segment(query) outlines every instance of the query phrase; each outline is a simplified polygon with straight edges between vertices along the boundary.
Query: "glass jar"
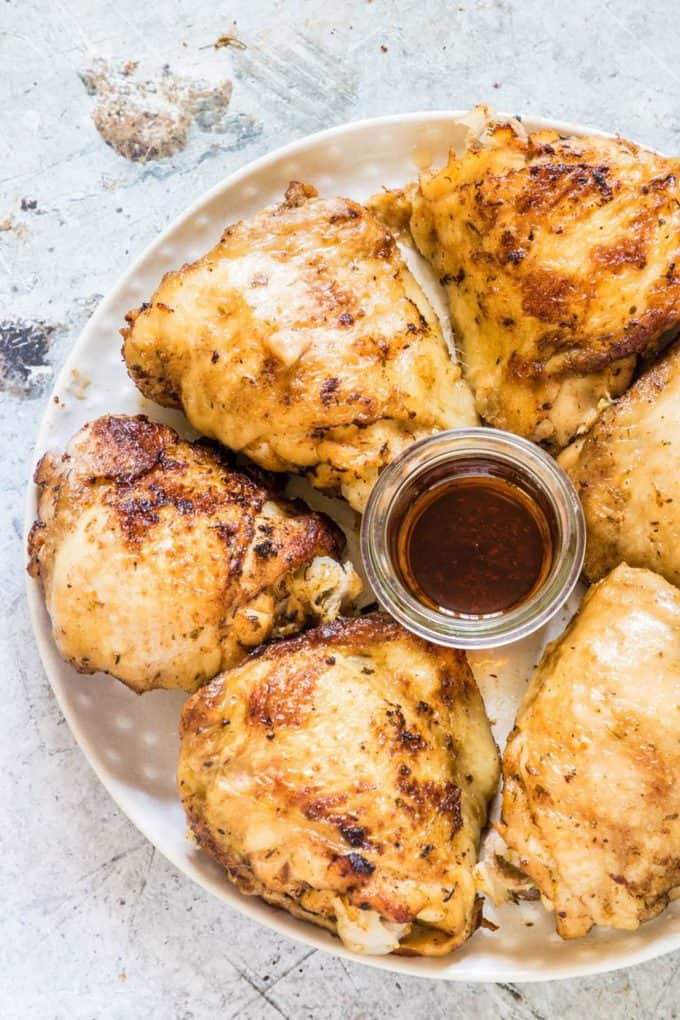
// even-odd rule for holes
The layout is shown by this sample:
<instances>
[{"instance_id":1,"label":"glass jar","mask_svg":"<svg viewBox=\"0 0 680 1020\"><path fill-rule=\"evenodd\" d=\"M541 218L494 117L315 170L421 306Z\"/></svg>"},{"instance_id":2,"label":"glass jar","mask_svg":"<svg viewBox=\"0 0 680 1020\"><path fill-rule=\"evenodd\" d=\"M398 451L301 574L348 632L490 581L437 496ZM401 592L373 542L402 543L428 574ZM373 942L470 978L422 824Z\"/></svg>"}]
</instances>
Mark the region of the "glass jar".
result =
<instances>
[{"instance_id":1,"label":"glass jar","mask_svg":"<svg viewBox=\"0 0 680 1020\"><path fill-rule=\"evenodd\" d=\"M361 551L366 573L380 604L408 629L429 641L462 649L479 649L497 647L521 639L545 624L561 607L572 592L581 573L585 548L585 524L581 505L569 478L550 455L534 444L516 435L490 428L468 428L446 431L417 441L382 472L371 493L361 526ZM455 613L425 604L406 586L397 566L397 535L408 508L424 493L457 474L476 472L512 483L544 510L552 531L552 561L546 576L526 600L506 610L487 614Z\"/></svg>"}]
</instances>

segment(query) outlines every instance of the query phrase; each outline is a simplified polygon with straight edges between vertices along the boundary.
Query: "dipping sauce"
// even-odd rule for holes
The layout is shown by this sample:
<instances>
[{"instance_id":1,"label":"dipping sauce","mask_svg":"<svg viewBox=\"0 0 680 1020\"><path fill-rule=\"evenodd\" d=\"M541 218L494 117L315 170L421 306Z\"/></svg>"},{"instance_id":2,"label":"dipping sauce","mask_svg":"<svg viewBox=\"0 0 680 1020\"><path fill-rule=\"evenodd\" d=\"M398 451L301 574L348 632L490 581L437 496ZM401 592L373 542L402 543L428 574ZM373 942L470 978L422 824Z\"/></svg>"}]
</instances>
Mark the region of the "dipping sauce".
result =
<instances>
[{"instance_id":1,"label":"dipping sauce","mask_svg":"<svg viewBox=\"0 0 680 1020\"><path fill-rule=\"evenodd\" d=\"M531 597L542 584L550 571L553 559L552 530L544 510L527 492L506 478L484 473L460 473L443 479L416 497L399 522L396 544L396 565L404 584L419 601L440 611L461 616L486 616L506 612Z\"/></svg>"}]
</instances>

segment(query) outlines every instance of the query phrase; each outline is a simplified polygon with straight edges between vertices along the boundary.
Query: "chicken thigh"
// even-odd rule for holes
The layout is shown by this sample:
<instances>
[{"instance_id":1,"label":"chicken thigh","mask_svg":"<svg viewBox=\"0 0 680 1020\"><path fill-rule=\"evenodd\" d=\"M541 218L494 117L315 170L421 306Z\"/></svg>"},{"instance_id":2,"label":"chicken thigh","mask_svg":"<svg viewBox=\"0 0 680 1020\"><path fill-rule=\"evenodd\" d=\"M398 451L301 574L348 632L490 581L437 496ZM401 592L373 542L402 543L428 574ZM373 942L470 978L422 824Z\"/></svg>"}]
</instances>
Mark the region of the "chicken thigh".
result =
<instances>
[{"instance_id":1,"label":"chicken thigh","mask_svg":"<svg viewBox=\"0 0 680 1020\"><path fill-rule=\"evenodd\" d=\"M328 620L350 605L362 586L351 565L336 562L343 541L332 521L301 506L274 499L266 488L228 466L222 455L204 444L181 441L173 429L139 417L107 416L86 425L71 441L64 455L45 454L34 476L40 489L38 515L29 538L30 572L40 580L59 652L81 672L107 671L138 692L156 688L180 688L190 691L245 656L247 650L270 636L291 634L308 622Z\"/></svg>"},{"instance_id":2,"label":"chicken thigh","mask_svg":"<svg viewBox=\"0 0 680 1020\"><path fill-rule=\"evenodd\" d=\"M360 205L345 199L322 200L310 186L291 184L283 202L226 229L220 242L203 259L166 275L149 303L128 315L123 351L131 377L146 396L165 405L182 407L193 425L204 434L242 452L266 470L305 473L315 487L344 496L356 510L362 510L379 470L414 440L442 429L477 423L471 395L445 345L436 317L406 265L391 233Z\"/></svg>"},{"instance_id":3,"label":"chicken thigh","mask_svg":"<svg viewBox=\"0 0 680 1020\"><path fill-rule=\"evenodd\" d=\"M558 460L571 477L583 506L587 528L587 541L584 571L589 581L596 581L621 562L651 569L680 586L680 346L669 351L632 386L621 399L604 409L589 433L566 448Z\"/></svg>"},{"instance_id":4,"label":"chicken thigh","mask_svg":"<svg viewBox=\"0 0 680 1020\"><path fill-rule=\"evenodd\" d=\"M186 702L182 719L178 787L191 827L199 844L226 868L229 878L241 889L334 932L354 951L372 954L401 953L441 955L459 946L475 929L481 916L473 876L481 832L498 778L498 755L481 699L463 652L433 646L408 633L384 613L340 621L254 653L241 665L214 680Z\"/></svg>"},{"instance_id":5,"label":"chicken thigh","mask_svg":"<svg viewBox=\"0 0 680 1020\"><path fill-rule=\"evenodd\" d=\"M550 129L528 135L517 123L494 123L458 158L453 153L442 171L424 174L410 196L410 229L418 247L446 287L458 347L466 377L475 394L477 410L487 422L558 449L592 424L603 401L622 393L630 383L637 356L657 349L680 324L680 163L618 138L566 137ZM394 198L403 209L404 195Z\"/></svg>"},{"instance_id":6,"label":"chicken thigh","mask_svg":"<svg viewBox=\"0 0 680 1020\"><path fill-rule=\"evenodd\" d=\"M590 590L568 630L547 649L522 703L503 758L504 790L500 832L510 849L510 862L531 878L555 913L557 931L566 939L586 934L594 924L629 930L659 913L680 889L680 592L657 574L622 564Z\"/></svg>"}]
</instances>

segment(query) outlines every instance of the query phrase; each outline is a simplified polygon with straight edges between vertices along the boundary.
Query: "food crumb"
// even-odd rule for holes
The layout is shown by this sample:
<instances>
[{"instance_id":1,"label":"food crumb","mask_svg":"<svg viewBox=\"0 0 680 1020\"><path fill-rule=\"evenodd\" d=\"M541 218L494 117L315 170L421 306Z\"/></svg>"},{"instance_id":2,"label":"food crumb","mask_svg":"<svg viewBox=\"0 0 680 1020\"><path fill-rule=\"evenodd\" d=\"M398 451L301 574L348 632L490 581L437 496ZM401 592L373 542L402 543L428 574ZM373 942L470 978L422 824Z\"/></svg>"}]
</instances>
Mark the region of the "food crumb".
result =
<instances>
[{"instance_id":1,"label":"food crumb","mask_svg":"<svg viewBox=\"0 0 680 1020\"><path fill-rule=\"evenodd\" d=\"M91 380L80 373L76 367L71 370L71 379L66 389L77 399L82 400L86 398L88 388L91 384Z\"/></svg>"},{"instance_id":2,"label":"food crumb","mask_svg":"<svg viewBox=\"0 0 680 1020\"><path fill-rule=\"evenodd\" d=\"M190 79L172 72L166 64L154 78L140 73L138 61L112 62L97 57L80 76L87 93L96 100L92 112L93 123L102 138L119 155L131 161L142 163L169 157L185 148L190 127L194 123L202 132L226 132L229 122L227 115L232 89L231 81L208 82L202 79Z\"/></svg>"},{"instance_id":3,"label":"food crumb","mask_svg":"<svg viewBox=\"0 0 680 1020\"><path fill-rule=\"evenodd\" d=\"M219 37L213 45L214 50L229 47L239 50L247 50L247 45L235 36L228 34L226 34Z\"/></svg>"}]
</instances>

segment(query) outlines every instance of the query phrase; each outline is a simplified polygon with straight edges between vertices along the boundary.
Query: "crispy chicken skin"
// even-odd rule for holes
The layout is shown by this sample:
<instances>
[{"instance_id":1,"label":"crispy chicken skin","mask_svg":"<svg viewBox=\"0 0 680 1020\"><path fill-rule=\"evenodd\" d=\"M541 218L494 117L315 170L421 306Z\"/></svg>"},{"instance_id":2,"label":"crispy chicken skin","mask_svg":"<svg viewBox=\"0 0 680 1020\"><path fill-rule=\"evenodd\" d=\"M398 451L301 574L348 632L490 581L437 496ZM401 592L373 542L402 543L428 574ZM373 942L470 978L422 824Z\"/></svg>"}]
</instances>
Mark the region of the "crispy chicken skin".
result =
<instances>
[{"instance_id":1,"label":"crispy chicken skin","mask_svg":"<svg viewBox=\"0 0 680 1020\"><path fill-rule=\"evenodd\" d=\"M676 585L680 585L680 347L675 346L639 379L620 400L604 409L589 433L569 446L560 456L559 461L573 481L584 509L587 527L587 544L584 571L589 581L596 581L621 562L652 569Z\"/></svg>"},{"instance_id":2,"label":"crispy chicken skin","mask_svg":"<svg viewBox=\"0 0 680 1020\"><path fill-rule=\"evenodd\" d=\"M522 703L503 758L504 790L500 832L513 853L510 860L528 874L555 912L557 930L565 939L585 935L594 924L630 930L662 911L680 883L680 592L657 574L622 564L588 592L580 611L562 636L548 647Z\"/></svg>"},{"instance_id":3,"label":"crispy chicken skin","mask_svg":"<svg viewBox=\"0 0 680 1020\"><path fill-rule=\"evenodd\" d=\"M244 453L266 470L305 473L316 487L345 497L355 509L362 510L379 471L415 439L443 429L477 423L472 397L446 347L434 313L406 265L391 233L361 205L343 198L322 200L310 186L292 183L283 202L226 229L219 243L202 259L166 275L149 303L128 315L122 351L131 377L146 396L164 405L181 407L198 431Z\"/></svg>"},{"instance_id":4,"label":"crispy chicken skin","mask_svg":"<svg viewBox=\"0 0 680 1020\"><path fill-rule=\"evenodd\" d=\"M191 691L223 669L240 661L249 649L272 634L296 632L305 622L325 620L351 602L361 585L352 568L335 562L342 546L340 531L326 518L303 507L274 499L266 489L230 467L220 453L204 444L182 441L174 430L141 417L107 416L86 425L71 441L62 457L47 452L36 469L35 479L40 489L37 519L29 535L29 572L40 580L59 652L80 672L106 671L139 692L155 688L180 688Z\"/></svg>"},{"instance_id":5,"label":"crispy chicken skin","mask_svg":"<svg viewBox=\"0 0 680 1020\"><path fill-rule=\"evenodd\" d=\"M622 139L563 137L548 129L528 136L510 123L497 123L439 172L424 174L412 193L410 228L419 250L430 261L446 288L464 374L474 391L478 413L489 423L558 449L592 424L602 402L623 392L629 384L637 356L655 350L680 323L680 164ZM403 194L394 200L403 206Z\"/></svg>"},{"instance_id":6,"label":"crispy chicken skin","mask_svg":"<svg viewBox=\"0 0 680 1020\"><path fill-rule=\"evenodd\" d=\"M183 714L177 783L196 841L225 867L231 880L241 889L337 933L348 947L357 952L441 955L459 946L477 927L480 911L472 874L489 801L498 782L498 756L480 696L463 653L430 645L411 635L383 613L343 620L252 654L242 665L221 675L187 701Z\"/></svg>"}]
</instances>

